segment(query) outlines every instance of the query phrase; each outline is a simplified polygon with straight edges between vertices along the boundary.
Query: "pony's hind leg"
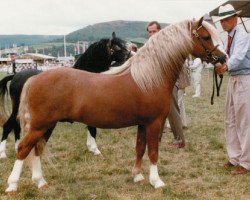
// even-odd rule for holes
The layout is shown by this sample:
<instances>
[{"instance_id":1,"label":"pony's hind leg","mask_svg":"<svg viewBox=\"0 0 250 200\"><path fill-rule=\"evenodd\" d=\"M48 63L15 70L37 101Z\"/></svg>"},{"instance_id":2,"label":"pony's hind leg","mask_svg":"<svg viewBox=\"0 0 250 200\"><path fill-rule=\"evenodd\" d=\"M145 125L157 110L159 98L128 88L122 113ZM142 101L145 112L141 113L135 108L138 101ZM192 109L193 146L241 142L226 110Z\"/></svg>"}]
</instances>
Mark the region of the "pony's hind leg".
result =
<instances>
[{"instance_id":1,"label":"pony's hind leg","mask_svg":"<svg viewBox=\"0 0 250 200\"><path fill-rule=\"evenodd\" d=\"M87 126L88 130L87 135L87 146L89 151L94 153L94 155L100 155L101 153L98 148L96 142L96 136L97 132L96 127Z\"/></svg>"},{"instance_id":2,"label":"pony's hind leg","mask_svg":"<svg viewBox=\"0 0 250 200\"><path fill-rule=\"evenodd\" d=\"M32 174L32 181L36 183L38 186L38 188L45 188L47 187L47 183L44 179L42 174L42 170L41 165L40 156L36 156L35 153L35 148L33 148L29 154L27 158L30 168L31 166ZM15 194L17 190L18 184L19 178L20 180L20 175L21 173L24 160L16 160L12 171L11 174L8 179L8 187L5 191L6 194Z\"/></svg>"},{"instance_id":3,"label":"pony's hind leg","mask_svg":"<svg viewBox=\"0 0 250 200\"><path fill-rule=\"evenodd\" d=\"M21 129L19 124L15 119L14 127L15 141L15 149L17 153L18 146L20 142L20 135Z\"/></svg>"},{"instance_id":4,"label":"pony's hind leg","mask_svg":"<svg viewBox=\"0 0 250 200\"><path fill-rule=\"evenodd\" d=\"M18 183L22 169L23 164L24 160L16 160L14 166L10 175L7 182L8 182L8 187L5 191L6 194L9 194L16 193L17 189Z\"/></svg>"},{"instance_id":5,"label":"pony's hind leg","mask_svg":"<svg viewBox=\"0 0 250 200\"><path fill-rule=\"evenodd\" d=\"M145 127L143 126L138 126L137 138L136 145L136 160L135 165L132 172L134 176L134 182L138 182L144 180L144 178L141 172L141 170L142 158L145 152L146 146L146 136Z\"/></svg>"},{"instance_id":6,"label":"pony's hind leg","mask_svg":"<svg viewBox=\"0 0 250 200\"><path fill-rule=\"evenodd\" d=\"M1 142L0 147L0 158L4 158L8 157L6 155L6 146L8 135L10 134L14 127L13 126L14 122L13 124L14 120L12 113L11 115L4 125L3 126L3 133Z\"/></svg>"},{"instance_id":7,"label":"pony's hind leg","mask_svg":"<svg viewBox=\"0 0 250 200\"><path fill-rule=\"evenodd\" d=\"M43 138L38 141L35 146L34 152L32 152L29 162L32 172L32 181L37 184L37 185L39 189L48 188L48 184L47 183L43 177L42 172L42 168L41 161L40 157L43 152L45 146L53 131L55 127L55 124L54 126L49 129L48 129Z\"/></svg>"},{"instance_id":8,"label":"pony's hind leg","mask_svg":"<svg viewBox=\"0 0 250 200\"><path fill-rule=\"evenodd\" d=\"M34 159L34 153L32 153L30 154L31 151L43 137L43 133L42 131L31 131L29 130L28 134L25 135L20 143L18 147L18 150L16 156L17 160L16 160L12 171L8 179L8 187L5 192L9 194L10 193L14 193L17 191L18 181L19 181L22 168L24 159L26 159L26 158L29 154L31 155L31 163L32 163L36 164L34 168L34 169L38 170L35 173L36 175L37 173L40 178L39 170L42 170L40 169L39 168L40 164L39 163L40 158ZM41 186L43 181L39 181L42 183L40 184ZM32 159L33 160L35 161L32 162Z\"/></svg>"},{"instance_id":9,"label":"pony's hind leg","mask_svg":"<svg viewBox=\"0 0 250 200\"><path fill-rule=\"evenodd\" d=\"M40 157L40 155L36 155L36 152L40 152L41 151L37 150L37 146L32 150L28 157L29 166L30 166L32 173L32 180L38 187L39 188L47 188L48 186L48 185L44 178L43 179L42 168ZM43 142L42 140L41 142Z\"/></svg>"},{"instance_id":10,"label":"pony's hind leg","mask_svg":"<svg viewBox=\"0 0 250 200\"><path fill-rule=\"evenodd\" d=\"M146 131L146 138L148 150L148 155L151 163L150 168L150 173L149 180L151 185L155 188L163 187L165 185L163 181L160 178L158 172L157 162L158 160L158 152L159 138L159 134L161 130L161 124L160 122L156 122L147 126Z\"/></svg>"}]
</instances>

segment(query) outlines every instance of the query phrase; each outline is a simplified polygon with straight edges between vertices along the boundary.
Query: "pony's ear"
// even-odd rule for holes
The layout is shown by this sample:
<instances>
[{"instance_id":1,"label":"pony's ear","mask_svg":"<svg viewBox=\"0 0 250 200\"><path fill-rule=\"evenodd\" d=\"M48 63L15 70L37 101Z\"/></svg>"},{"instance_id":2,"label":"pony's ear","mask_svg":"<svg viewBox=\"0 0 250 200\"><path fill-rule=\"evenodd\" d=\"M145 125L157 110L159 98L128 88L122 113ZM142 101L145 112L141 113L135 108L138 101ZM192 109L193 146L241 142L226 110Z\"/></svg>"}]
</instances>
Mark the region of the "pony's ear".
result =
<instances>
[{"instance_id":1,"label":"pony's ear","mask_svg":"<svg viewBox=\"0 0 250 200\"><path fill-rule=\"evenodd\" d=\"M116 33L114 31L112 34L112 38L116 38Z\"/></svg>"},{"instance_id":2,"label":"pony's ear","mask_svg":"<svg viewBox=\"0 0 250 200\"><path fill-rule=\"evenodd\" d=\"M204 17L201 17L198 23L198 27L202 25L202 22Z\"/></svg>"}]
</instances>

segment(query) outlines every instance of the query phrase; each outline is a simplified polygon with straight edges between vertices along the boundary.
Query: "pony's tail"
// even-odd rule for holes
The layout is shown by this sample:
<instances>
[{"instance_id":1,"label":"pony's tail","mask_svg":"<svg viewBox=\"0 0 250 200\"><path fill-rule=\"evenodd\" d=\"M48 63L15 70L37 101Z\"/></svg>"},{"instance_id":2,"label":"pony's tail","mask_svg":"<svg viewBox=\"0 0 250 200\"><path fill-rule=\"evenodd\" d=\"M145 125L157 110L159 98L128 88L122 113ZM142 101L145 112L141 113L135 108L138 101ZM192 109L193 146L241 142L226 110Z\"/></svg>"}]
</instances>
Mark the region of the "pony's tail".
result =
<instances>
[{"instance_id":1,"label":"pony's tail","mask_svg":"<svg viewBox=\"0 0 250 200\"><path fill-rule=\"evenodd\" d=\"M9 116L8 116L5 103L6 96L4 95L8 94L7 83L13 79L14 75L9 75L11 76L7 76L3 78L0 82L0 126L3 126L4 124L7 120Z\"/></svg>"},{"instance_id":2,"label":"pony's tail","mask_svg":"<svg viewBox=\"0 0 250 200\"><path fill-rule=\"evenodd\" d=\"M18 113L18 118L20 122L21 129L21 133L23 137L24 136L28 133L30 126L30 117L28 101L29 91L33 78L34 77L30 77L25 83L22 90L20 99L20 103Z\"/></svg>"}]
</instances>

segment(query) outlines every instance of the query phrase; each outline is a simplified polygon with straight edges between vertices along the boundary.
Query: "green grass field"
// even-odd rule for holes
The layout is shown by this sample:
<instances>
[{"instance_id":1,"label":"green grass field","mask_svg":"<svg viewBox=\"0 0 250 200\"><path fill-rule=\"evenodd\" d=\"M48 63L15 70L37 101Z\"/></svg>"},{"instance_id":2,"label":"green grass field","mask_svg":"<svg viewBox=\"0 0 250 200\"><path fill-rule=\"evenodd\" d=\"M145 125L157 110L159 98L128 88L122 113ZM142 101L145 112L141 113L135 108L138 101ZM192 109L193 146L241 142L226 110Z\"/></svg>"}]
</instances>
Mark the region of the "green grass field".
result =
<instances>
[{"instance_id":1,"label":"green grass field","mask_svg":"<svg viewBox=\"0 0 250 200\"><path fill-rule=\"evenodd\" d=\"M135 158L135 153L136 127L132 127L115 130L104 130L98 129L97 142L102 153L102 156L94 156L86 149L86 129L84 124L76 123L59 123L52 135L50 140L47 145L52 153L51 159L52 163L47 162L44 158L43 162L42 160L44 176L50 187L46 190L40 190L31 182L31 174L28 166L24 166L20 181L17 195L12 197L5 196L4 192L7 186L7 180L13 166L15 158L14 143L14 139L13 134L10 135L7 147L7 154L8 158L0 161L0 199L16 199L59 200L107 200L175 200L179 199L190 200L208 200L215 199L245 200L250 199L250 188L249 186L250 174L235 176L231 175L230 171L223 168L223 164L227 161L224 139L224 106L227 81L227 76L224 80L220 97L216 97L214 105L210 105L210 98L212 91L212 74L205 68L202 75L202 94L201 98L192 98L192 87L188 87L186 91L185 102L186 110L189 122L188 127L184 132L186 139L186 147L183 149L174 149L169 146L169 142L173 139L172 133L164 134L160 146L160 153L158 165L159 173L166 186L161 189L154 190L148 181L149 169L149 159L145 153L143 164L143 173L146 179L143 183L134 183L131 171L133 167Z\"/></svg>"}]
</instances>

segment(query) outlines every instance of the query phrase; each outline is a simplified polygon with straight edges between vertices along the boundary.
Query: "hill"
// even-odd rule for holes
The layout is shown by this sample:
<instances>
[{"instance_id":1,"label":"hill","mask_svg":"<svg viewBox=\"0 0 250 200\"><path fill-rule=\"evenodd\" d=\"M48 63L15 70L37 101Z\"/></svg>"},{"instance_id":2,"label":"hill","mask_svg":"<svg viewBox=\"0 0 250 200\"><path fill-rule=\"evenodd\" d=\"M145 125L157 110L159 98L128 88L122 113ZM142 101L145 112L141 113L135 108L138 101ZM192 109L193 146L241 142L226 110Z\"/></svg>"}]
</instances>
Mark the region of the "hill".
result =
<instances>
[{"instance_id":1,"label":"hill","mask_svg":"<svg viewBox=\"0 0 250 200\"><path fill-rule=\"evenodd\" d=\"M142 21L130 21L116 20L118 21L114 21L99 23L92 25L87 26L79 30L73 32L67 35L67 41L71 42L84 41L95 41L105 37L107 38L111 37L112 32L116 32L117 36L123 39L140 38L147 38L146 26L148 22ZM170 24L165 24L161 24L163 28L164 27Z\"/></svg>"},{"instance_id":2,"label":"hill","mask_svg":"<svg viewBox=\"0 0 250 200\"><path fill-rule=\"evenodd\" d=\"M0 35L0 42L1 48L10 47L14 46L12 45L14 44L18 46L25 45L31 45L43 43L52 41L56 39L64 37L61 35L23 35L19 34L21 35Z\"/></svg>"},{"instance_id":3,"label":"hill","mask_svg":"<svg viewBox=\"0 0 250 200\"><path fill-rule=\"evenodd\" d=\"M118 21L113 21L94 24L75 31L71 33L66 36L67 46L67 50L68 54L75 55L74 44L78 41L86 41L91 42L100 40L102 38L111 38L112 32L116 32L117 37L121 38L128 41L143 43L148 37L146 30L146 26L148 22L144 21L130 21L116 20ZM0 35L0 46L2 49L8 47L12 47L14 43L18 46L22 46L26 45L30 46L28 52L33 53L37 52L55 56L64 54L63 39L63 35ZM170 24L162 23L161 24L162 27L168 26Z\"/></svg>"}]
</instances>

